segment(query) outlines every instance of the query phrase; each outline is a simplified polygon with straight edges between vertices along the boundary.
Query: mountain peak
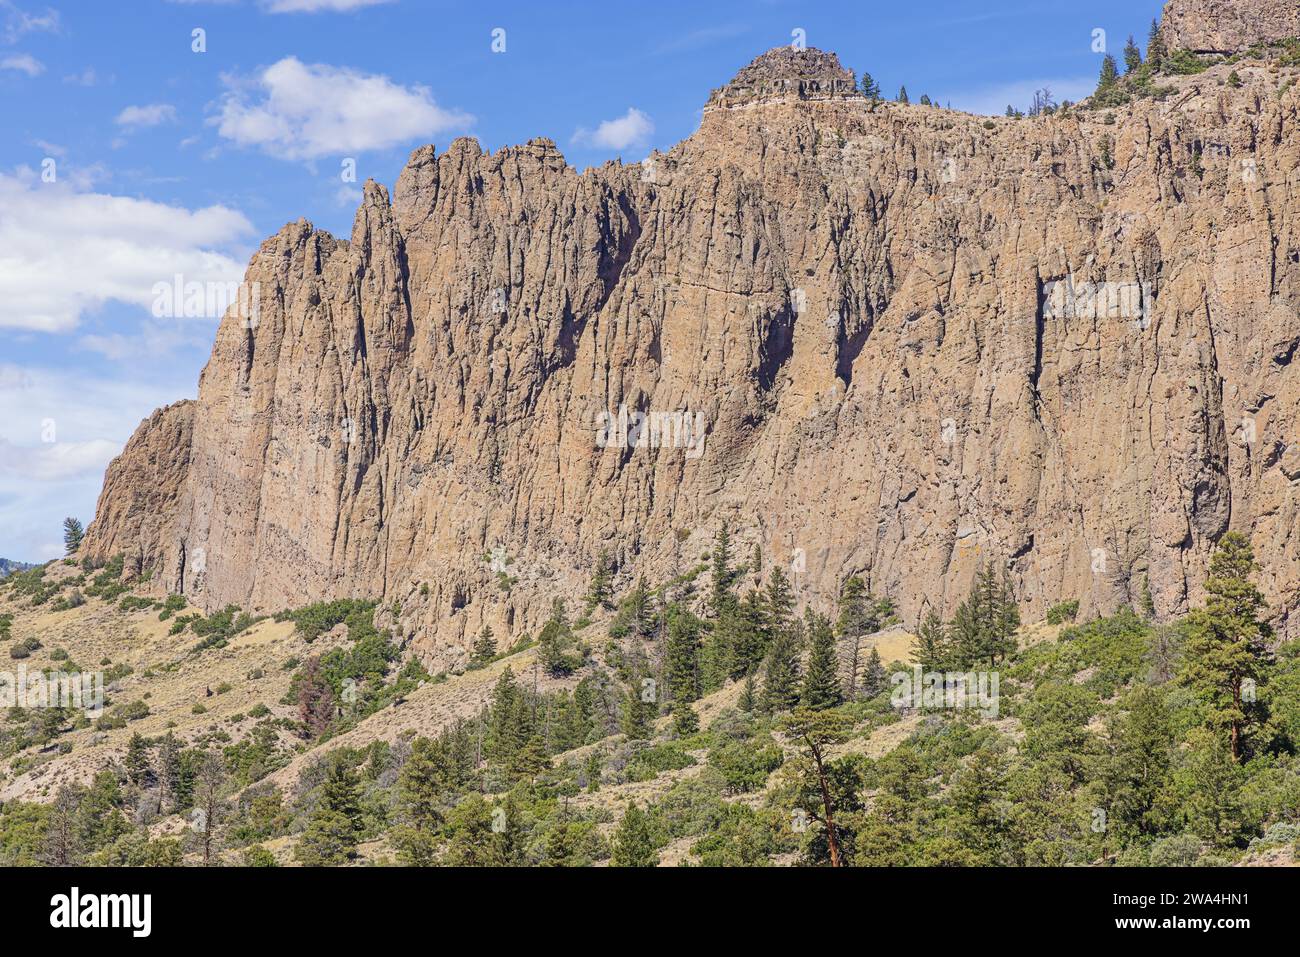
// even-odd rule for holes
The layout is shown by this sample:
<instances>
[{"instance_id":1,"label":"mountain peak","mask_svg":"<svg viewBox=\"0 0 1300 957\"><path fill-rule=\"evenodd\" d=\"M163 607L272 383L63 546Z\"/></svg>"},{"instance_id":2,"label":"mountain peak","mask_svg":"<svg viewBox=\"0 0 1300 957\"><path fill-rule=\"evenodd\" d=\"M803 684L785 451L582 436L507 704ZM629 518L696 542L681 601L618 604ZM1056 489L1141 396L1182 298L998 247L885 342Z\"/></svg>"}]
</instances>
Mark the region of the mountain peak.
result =
<instances>
[{"instance_id":1,"label":"mountain peak","mask_svg":"<svg viewBox=\"0 0 1300 957\"><path fill-rule=\"evenodd\" d=\"M738 72L728 84L713 91L705 109L730 107L751 102L792 98L806 100L854 97L858 95L855 73L841 64L836 53L812 48L781 46L761 54Z\"/></svg>"}]
</instances>

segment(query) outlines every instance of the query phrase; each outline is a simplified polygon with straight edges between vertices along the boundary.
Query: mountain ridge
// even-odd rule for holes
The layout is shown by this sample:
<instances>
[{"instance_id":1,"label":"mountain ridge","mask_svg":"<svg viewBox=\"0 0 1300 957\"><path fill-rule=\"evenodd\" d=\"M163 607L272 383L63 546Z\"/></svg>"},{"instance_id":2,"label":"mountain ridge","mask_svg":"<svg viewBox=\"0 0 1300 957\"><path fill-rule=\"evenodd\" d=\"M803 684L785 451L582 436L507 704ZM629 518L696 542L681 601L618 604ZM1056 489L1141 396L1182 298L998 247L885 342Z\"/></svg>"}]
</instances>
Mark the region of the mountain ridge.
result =
<instances>
[{"instance_id":1,"label":"mountain ridge","mask_svg":"<svg viewBox=\"0 0 1300 957\"><path fill-rule=\"evenodd\" d=\"M392 192L368 182L347 242L297 221L263 243L247 274L263 286L258 323L225 317L192 410L154 414L109 474L160 468L154 447L179 449L161 471L162 503L123 503L125 482L108 482L84 553L101 560L117 553L206 609L231 603L263 612L337 596L379 596L401 608L396 623L433 665L462 662L483 623L508 636L538 628L556 594L578 599L602 550L622 577L687 568L723 522L790 570L815 599L829 601L846 575L859 574L914 622L926 604L951 609L983 562L1003 564L1030 615L1071 597L1093 612L1139 602L1146 581L1160 615L1177 615L1199 600L1210 547L1230 527L1252 533L1283 634L1295 632L1300 397L1286 372L1294 347L1300 236L1284 170L1295 161L1296 90L1279 90L1266 65L1237 64L1241 86L1218 86L1225 69L1174 79L1177 96L1100 111L1019 120L986 118L787 85L783 94L714 103L691 138L635 167L613 163L578 174L548 139L487 154L471 139L415 150ZM597 423L624 408L653 415L703 414L708 432L697 458L678 448L604 448ZM1096 299L1135 294L1141 315L1097 316ZM1064 291L1093 298L1093 312L1060 306Z\"/></svg>"}]
</instances>

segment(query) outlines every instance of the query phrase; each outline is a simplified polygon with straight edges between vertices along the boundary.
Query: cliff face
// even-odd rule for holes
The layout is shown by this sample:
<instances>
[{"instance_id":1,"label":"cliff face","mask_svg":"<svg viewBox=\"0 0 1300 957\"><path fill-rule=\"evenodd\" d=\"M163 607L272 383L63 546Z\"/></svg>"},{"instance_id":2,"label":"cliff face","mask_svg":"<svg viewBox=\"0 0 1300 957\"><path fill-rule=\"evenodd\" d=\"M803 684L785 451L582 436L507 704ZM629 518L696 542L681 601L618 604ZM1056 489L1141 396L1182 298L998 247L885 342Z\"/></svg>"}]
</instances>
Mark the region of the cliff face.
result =
<instances>
[{"instance_id":1,"label":"cliff face","mask_svg":"<svg viewBox=\"0 0 1300 957\"><path fill-rule=\"evenodd\" d=\"M1161 24L1161 35L1168 49L1230 54L1258 44L1273 43L1292 38L1300 38L1300 5L1294 0L1172 0L1166 6Z\"/></svg>"},{"instance_id":2,"label":"cliff face","mask_svg":"<svg viewBox=\"0 0 1300 957\"><path fill-rule=\"evenodd\" d=\"M487 155L471 140L416 150L392 193L369 183L347 243L298 221L263 243L246 276L260 285L258 322L224 319L192 413L192 452L151 460L159 412L113 466L88 544L92 554L137 553L154 560L164 584L211 608L230 602L265 611L349 593L400 600L402 626L431 661L454 664L484 620L502 637L537 627L554 595L580 595L599 550L608 548L623 572L659 579L696 565L721 522L789 568L805 596L825 605L845 574L858 573L915 617L925 603L951 608L982 561L1007 566L1029 616L1066 597L1103 610L1139 599L1144 575L1164 616L1197 601L1212 543L1231 527L1251 534L1282 629L1294 634L1300 582L1300 379L1291 366L1300 342L1300 141L1297 91L1263 67L1238 64L1242 87L1220 86L1216 71L1181 80L1178 94L1115 112L992 121L933 108L871 102L833 86L839 65L822 56L766 59L715 94L694 136L639 166L573 171L548 140ZM142 458L165 470L159 498L137 500ZM652 416L638 441L635 412Z\"/></svg>"},{"instance_id":3,"label":"cliff face","mask_svg":"<svg viewBox=\"0 0 1300 957\"><path fill-rule=\"evenodd\" d=\"M107 470L94 521L86 531L81 552L105 559L122 554L127 572L135 576L149 570L162 570L176 553L176 527L180 515L179 498L188 478L195 402L181 401L156 411L140 425L119 456Z\"/></svg>"}]
</instances>

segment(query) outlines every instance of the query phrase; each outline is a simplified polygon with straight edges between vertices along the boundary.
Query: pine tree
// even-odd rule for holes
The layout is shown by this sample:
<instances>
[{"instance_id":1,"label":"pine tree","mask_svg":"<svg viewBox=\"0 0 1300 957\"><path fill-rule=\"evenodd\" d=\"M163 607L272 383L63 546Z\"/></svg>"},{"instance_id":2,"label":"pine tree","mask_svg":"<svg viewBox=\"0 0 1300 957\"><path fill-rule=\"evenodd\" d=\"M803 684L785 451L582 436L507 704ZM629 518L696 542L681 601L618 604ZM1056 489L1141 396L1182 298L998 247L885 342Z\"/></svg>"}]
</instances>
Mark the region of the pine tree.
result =
<instances>
[{"instance_id":1,"label":"pine tree","mask_svg":"<svg viewBox=\"0 0 1300 957\"><path fill-rule=\"evenodd\" d=\"M586 597L586 614L590 615L596 609L612 609L611 599L612 595L612 568L608 550L602 549L598 555L596 567L593 573Z\"/></svg>"},{"instance_id":2,"label":"pine tree","mask_svg":"<svg viewBox=\"0 0 1300 957\"><path fill-rule=\"evenodd\" d=\"M862 638L870 632L868 604L869 599L864 581L859 577L854 576L845 580L841 588L837 629L840 637L849 643L849 654L846 696L851 700L857 697L860 666L859 658Z\"/></svg>"},{"instance_id":3,"label":"pine tree","mask_svg":"<svg viewBox=\"0 0 1300 957\"><path fill-rule=\"evenodd\" d=\"M397 803L400 823L390 831L390 839L397 848L399 857L404 863L414 866L428 866L432 864L439 841L439 832L444 820L441 798L450 783L447 751L441 744L424 737L417 737L412 743L410 755L397 780Z\"/></svg>"},{"instance_id":4,"label":"pine tree","mask_svg":"<svg viewBox=\"0 0 1300 957\"><path fill-rule=\"evenodd\" d=\"M631 740L644 740L650 737L652 719L658 713L657 694L653 683L647 684L646 679L638 675L634 677L623 697L620 727L623 733Z\"/></svg>"},{"instance_id":5,"label":"pine tree","mask_svg":"<svg viewBox=\"0 0 1300 957\"><path fill-rule=\"evenodd\" d=\"M799 697L799 668L797 646L789 631L780 633L774 640L766 660L766 671L763 690L763 709L770 713L788 710L797 704Z\"/></svg>"},{"instance_id":6,"label":"pine tree","mask_svg":"<svg viewBox=\"0 0 1300 957\"><path fill-rule=\"evenodd\" d=\"M879 100L881 97L881 90L878 84L874 80L870 73L864 71L861 80L860 88L863 95L872 100Z\"/></svg>"},{"instance_id":7,"label":"pine tree","mask_svg":"<svg viewBox=\"0 0 1300 957\"><path fill-rule=\"evenodd\" d=\"M1134 38L1130 33L1124 51L1124 57L1126 73L1133 73L1141 67L1142 63L1142 57L1141 52L1135 42Z\"/></svg>"},{"instance_id":8,"label":"pine tree","mask_svg":"<svg viewBox=\"0 0 1300 957\"><path fill-rule=\"evenodd\" d=\"M840 712L815 710L800 707L784 723L784 729L791 738L801 743L806 750L805 762L812 785L803 789L817 794L821 800L807 809L825 828L830 861L833 867L844 866L835 816L836 811L830 772L826 765L826 752L829 747L844 740L851 729L851 721Z\"/></svg>"},{"instance_id":9,"label":"pine tree","mask_svg":"<svg viewBox=\"0 0 1300 957\"><path fill-rule=\"evenodd\" d=\"M350 767L343 755L331 757L326 779L322 785L317 804L310 817L306 828L295 850L295 856L300 863L309 866L337 865L355 856L357 844L362 832L362 814L360 802L359 783L356 771Z\"/></svg>"},{"instance_id":10,"label":"pine tree","mask_svg":"<svg viewBox=\"0 0 1300 957\"><path fill-rule=\"evenodd\" d=\"M1262 716L1252 694L1246 693L1261 677L1270 655L1271 628L1260 618L1267 608L1262 594L1249 578L1257 568L1250 543L1241 533L1229 532L1221 539L1210 563L1206 607L1189 614L1184 666L1179 678L1208 708L1208 721L1212 730L1227 732L1229 753L1234 761L1241 761L1244 749L1243 733Z\"/></svg>"},{"instance_id":11,"label":"pine tree","mask_svg":"<svg viewBox=\"0 0 1300 957\"><path fill-rule=\"evenodd\" d=\"M715 620L721 620L724 616L735 604L735 597L732 587L736 574L732 564L731 544L729 526L724 522L715 537L711 557L711 584L710 607Z\"/></svg>"},{"instance_id":12,"label":"pine tree","mask_svg":"<svg viewBox=\"0 0 1300 957\"><path fill-rule=\"evenodd\" d=\"M678 737L688 737L695 734L699 731L699 717L691 705L686 703L678 703L673 710L673 732Z\"/></svg>"},{"instance_id":13,"label":"pine tree","mask_svg":"<svg viewBox=\"0 0 1300 957\"><path fill-rule=\"evenodd\" d=\"M473 646L471 660L471 666L482 666L491 662L497 656L497 645L493 630L489 624L485 624Z\"/></svg>"},{"instance_id":14,"label":"pine tree","mask_svg":"<svg viewBox=\"0 0 1300 957\"><path fill-rule=\"evenodd\" d=\"M905 86L901 86L896 102L903 104L908 104L909 102L908 94Z\"/></svg>"},{"instance_id":15,"label":"pine tree","mask_svg":"<svg viewBox=\"0 0 1300 957\"><path fill-rule=\"evenodd\" d=\"M614 847L610 866L623 867L657 867L659 862L658 853L653 840L648 816L633 801L627 808L614 836Z\"/></svg>"},{"instance_id":16,"label":"pine tree","mask_svg":"<svg viewBox=\"0 0 1300 957\"><path fill-rule=\"evenodd\" d=\"M924 669L930 671L945 671L949 666L951 655L947 628L937 611L931 608L918 629L917 643L913 653L914 660Z\"/></svg>"},{"instance_id":17,"label":"pine tree","mask_svg":"<svg viewBox=\"0 0 1300 957\"><path fill-rule=\"evenodd\" d=\"M766 625L772 638L790 629L794 605L794 595L784 570L779 565L774 567L764 595L766 619Z\"/></svg>"},{"instance_id":18,"label":"pine tree","mask_svg":"<svg viewBox=\"0 0 1300 957\"><path fill-rule=\"evenodd\" d=\"M1148 64L1154 69L1158 69L1162 66L1167 54L1167 50L1161 37L1159 21L1153 18L1149 33L1146 58Z\"/></svg>"},{"instance_id":19,"label":"pine tree","mask_svg":"<svg viewBox=\"0 0 1300 957\"><path fill-rule=\"evenodd\" d=\"M553 605L551 618L544 625L539 637L539 661L546 672L553 677L563 677L569 675L579 667L581 662L577 655L569 652L573 642L573 636L563 600L556 598Z\"/></svg>"},{"instance_id":20,"label":"pine tree","mask_svg":"<svg viewBox=\"0 0 1300 957\"><path fill-rule=\"evenodd\" d=\"M756 710L758 703L754 676L751 674L746 677L738 703L739 710L748 714L752 713Z\"/></svg>"},{"instance_id":21,"label":"pine tree","mask_svg":"<svg viewBox=\"0 0 1300 957\"><path fill-rule=\"evenodd\" d=\"M63 523L65 551L65 555L72 555L78 551L84 538L84 529L81 522L74 517L66 517Z\"/></svg>"},{"instance_id":22,"label":"pine tree","mask_svg":"<svg viewBox=\"0 0 1300 957\"><path fill-rule=\"evenodd\" d=\"M885 690L887 683L887 675L877 648L873 647L867 661L863 682L864 697L873 698Z\"/></svg>"},{"instance_id":23,"label":"pine tree","mask_svg":"<svg viewBox=\"0 0 1300 957\"><path fill-rule=\"evenodd\" d=\"M326 678L319 656L313 656L305 662L298 680L297 699L299 720L303 727L304 734L310 739L318 738L332 724L336 709L333 688Z\"/></svg>"},{"instance_id":24,"label":"pine tree","mask_svg":"<svg viewBox=\"0 0 1300 957\"><path fill-rule=\"evenodd\" d=\"M629 632L633 637L646 638L652 637L656 630L656 620L654 595L648 587L644 574L638 578L637 584L625 600L623 612Z\"/></svg>"},{"instance_id":25,"label":"pine tree","mask_svg":"<svg viewBox=\"0 0 1300 957\"><path fill-rule=\"evenodd\" d=\"M927 94L922 94L918 104L924 106L929 106L933 105L931 100Z\"/></svg>"},{"instance_id":26,"label":"pine tree","mask_svg":"<svg viewBox=\"0 0 1300 957\"><path fill-rule=\"evenodd\" d=\"M803 705L818 710L835 707L842 703L841 684L838 673L837 647L831 623L824 615L814 615L809 631L811 645L801 698Z\"/></svg>"},{"instance_id":27,"label":"pine tree","mask_svg":"<svg viewBox=\"0 0 1300 957\"><path fill-rule=\"evenodd\" d=\"M697 699L701 692L700 655L701 646L700 633L702 623L687 610L674 608L669 617L666 662L667 693L673 701L687 703Z\"/></svg>"},{"instance_id":28,"label":"pine tree","mask_svg":"<svg viewBox=\"0 0 1300 957\"><path fill-rule=\"evenodd\" d=\"M1117 81L1119 75L1116 60L1111 54L1105 54L1103 60L1096 92L1101 93L1113 87Z\"/></svg>"},{"instance_id":29,"label":"pine tree","mask_svg":"<svg viewBox=\"0 0 1300 957\"><path fill-rule=\"evenodd\" d=\"M196 776L195 799L195 810L191 819L192 825L197 833L204 866L211 866L214 854L219 848L219 828L223 818L225 807L221 797L221 790L225 783L226 777L224 760L218 753L209 752L203 756Z\"/></svg>"},{"instance_id":30,"label":"pine tree","mask_svg":"<svg viewBox=\"0 0 1300 957\"><path fill-rule=\"evenodd\" d=\"M180 745L172 732L168 731L158 744L158 765L159 807L161 813L178 810L180 805L178 800L181 783Z\"/></svg>"},{"instance_id":31,"label":"pine tree","mask_svg":"<svg viewBox=\"0 0 1300 957\"><path fill-rule=\"evenodd\" d=\"M153 777L153 772L150 762L149 746L143 737L139 732L134 732L129 741L125 761L128 780L136 786L143 787L150 783Z\"/></svg>"},{"instance_id":32,"label":"pine tree","mask_svg":"<svg viewBox=\"0 0 1300 957\"><path fill-rule=\"evenodd\" d=\"M725 623L728 630L730 657L729 677L738 680L754 672L761 664L766 655L773 631L767 604L762 592L754 588L746 594L735 611L730 615Z\"/></svg>"}]
</instances>

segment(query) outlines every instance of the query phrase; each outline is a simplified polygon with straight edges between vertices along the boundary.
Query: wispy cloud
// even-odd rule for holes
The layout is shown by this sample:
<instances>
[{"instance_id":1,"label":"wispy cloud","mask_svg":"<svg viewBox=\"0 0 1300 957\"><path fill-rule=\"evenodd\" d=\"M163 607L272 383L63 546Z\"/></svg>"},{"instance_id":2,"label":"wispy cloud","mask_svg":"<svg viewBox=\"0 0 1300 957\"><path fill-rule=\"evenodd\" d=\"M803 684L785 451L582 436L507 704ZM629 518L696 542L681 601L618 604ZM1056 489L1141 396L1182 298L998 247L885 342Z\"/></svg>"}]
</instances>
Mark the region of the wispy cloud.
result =
<instances>
[{"instance_id":1,"label":"wispy cloud","mask_svg":"<svg viewBox=\"0 0 1300 957\"><path fill-rule=\"evenodd\" d=\"M251 83L232 77L224 78L231 89L221 104L220 115L212 120L221 136L239 145L258 147L278 158L300 160L386 148L417 139L428 139L449 130L467 128L473 121L473 116L438 106L426 86L400 86L384 76L323 64L306 64L290 56L263 70Z\"/></svg>"},{"instance_id":2,"label":"wispy cloud","mask_svg":"<svg viewBox=\"0 0 1300 957\"><path fill-rule=\"evenodd\" d=\"M572 140L574 144L617 150L645 145L654 131L654 124L646 114L634 107L628 109L627 113L620 117L601 122L594 131L580 127L573 135Z\"/></svg>"},{"instance_id":3,"label":"wispy cloud","mask_svg":"<svg viewBox=\"0 0 1300 957\"><path fill-rule=\"evenodd\" d=\"M133 105L127 107L118 114L115 121L117 125L130 129L148 128L162 124L175 121L176 113L175 107L169 104L150 104L141 106Z\"/></svg>"},{"instance_id":4,"label":"wispy cloud","mask_svg":"<svg viewBox=\"0 0 1300 957\"><path fill-rule=\"evenodd\" d=\"M0 14L3 14L3 37L6 43L14 43L27 34L38 32L57 32L60 28L59 12L50 7L39 13L30 12L20 7L12 0L0 0Z\"/></svg>"},{"instance_id":5,"label":"wispy cloud","mask_svg":"<svg viewBox=\"0 0 1300 957\"><path fill-rule=\"evenodd\" d=\"M31 77L37 76L44 72L45 68L41 62L27 54L17 54L0 59L0 69L11 70L22 72Z\"/></svg>"},{"instance_id":6,"label":"wispy cloud","mask_svg":"<svg viewBox=\"0 0 1300 957\"><path fill-rule=\"evenodd\" d=\"M263 0L263 6L268 12L277 14L288 13L344 12L371 6L394 2L394 0Z\"/></svg>"}]
</instances>

